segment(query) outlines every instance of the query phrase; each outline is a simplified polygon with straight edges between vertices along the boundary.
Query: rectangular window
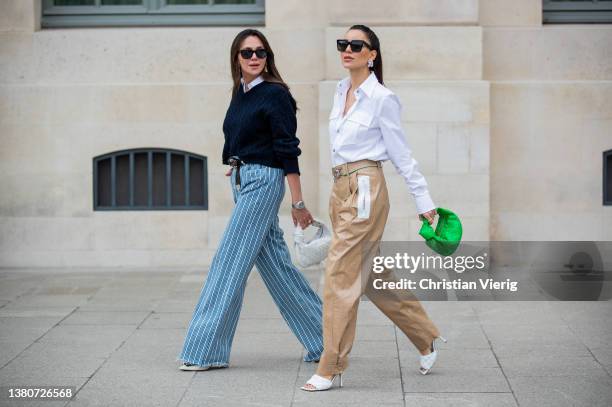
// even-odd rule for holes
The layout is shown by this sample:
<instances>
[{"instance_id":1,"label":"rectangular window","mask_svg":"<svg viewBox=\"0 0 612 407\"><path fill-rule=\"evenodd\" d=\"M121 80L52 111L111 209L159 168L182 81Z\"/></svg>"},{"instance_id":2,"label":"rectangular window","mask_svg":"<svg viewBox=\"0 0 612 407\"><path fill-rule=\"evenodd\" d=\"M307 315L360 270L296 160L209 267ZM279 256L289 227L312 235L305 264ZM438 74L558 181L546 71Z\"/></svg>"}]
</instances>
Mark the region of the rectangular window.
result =
<instances>
[{"instance_id":1,"label":"rectangular window","mask_svg":"<svg viewBox=\"0 0 612 407\"><path fill-rule=\"evenodd\" d=\"M264 25L265 20L264 9L264 0L42 0L42 15L41 24L43 28L72 27L127 26L233 26L237 25L256 26Z\"/></svg>"},{"instance_id":2,"label":"rectangular window","mask_svg":"<svg viewBox=\"0 0 612 407\"><path fill-rule=\"evenodd\" d=\"M543 0L543 23L612 23L612 0Z\"/></svg>"},{"instance_id":3,"label":"rectangular window","mask_svg":"<svg viewBox=\"0 0 612 407\"><path fill-rule=\"evenodd\" d=\"M207 157L183 151L153 148L155 149L135 149L118 151L93 158L93 174L94 210L156 210L165 209L188 210L208 210Z\"/></svg>"}]
</instances>

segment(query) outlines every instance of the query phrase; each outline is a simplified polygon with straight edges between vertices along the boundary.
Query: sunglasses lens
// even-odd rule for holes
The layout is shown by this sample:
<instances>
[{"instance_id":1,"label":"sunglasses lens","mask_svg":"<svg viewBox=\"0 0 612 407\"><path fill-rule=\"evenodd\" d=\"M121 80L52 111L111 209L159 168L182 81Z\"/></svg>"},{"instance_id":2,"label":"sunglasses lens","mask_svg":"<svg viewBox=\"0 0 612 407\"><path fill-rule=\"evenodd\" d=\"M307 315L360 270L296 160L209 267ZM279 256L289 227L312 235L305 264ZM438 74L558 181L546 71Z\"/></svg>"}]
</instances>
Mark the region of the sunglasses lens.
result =
<instances>
[{"instance_id":1,"label":"sunglasses lens","mask_svg":"<svg viewBox=\"0 0 612 407\"><path fill-rule=\"evenodd\" d=\"M346 50L349 43L347 40L337 40L337 49L342 52Z\"/></svg>"},{"instance_id":2,"label":"sunglasses lens","mask_svg":"<svg viewBox=\"0 0 612 407\"><path fill-rule=\"evenodd\" d=\"M363 47L363 41L359 40L352 40L350 46L351 44L351 50L354 52L361 52L361 51Z\"/></svg>"},{"instance_id":3,"label":"sunglasses lens","mask_svg":"<svg viewBox=\"0 0 612 407\"><path fill-rule=\"evenodd\" d=\"M245 59L251 59L253 55L254 54L255 54L257 58L262 59L267 57L267 51L264 49L259 48L261 49L254 50L250 49L246 49L240 50L240 55Z\"/></svg>"}]
</instances>

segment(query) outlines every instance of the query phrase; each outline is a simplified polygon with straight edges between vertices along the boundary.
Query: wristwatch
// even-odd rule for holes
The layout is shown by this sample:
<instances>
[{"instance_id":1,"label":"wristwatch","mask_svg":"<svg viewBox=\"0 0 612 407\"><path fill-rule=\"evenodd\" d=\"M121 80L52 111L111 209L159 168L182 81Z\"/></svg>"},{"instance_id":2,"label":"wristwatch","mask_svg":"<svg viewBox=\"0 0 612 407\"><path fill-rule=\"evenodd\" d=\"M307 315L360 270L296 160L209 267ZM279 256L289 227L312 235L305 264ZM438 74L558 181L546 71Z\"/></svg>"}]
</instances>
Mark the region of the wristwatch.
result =
<instances>
[{"instance_id":1,"label":"wristwatch","mask_svg":"<svg viewBox=\"0 0 612 407\"><path fill-rule=\"evenodd\" d=\"M306 208L304 202L301 200L294 203L292 203L292 208L297 209L304 209Z\"/></svg>"}]
</instances>

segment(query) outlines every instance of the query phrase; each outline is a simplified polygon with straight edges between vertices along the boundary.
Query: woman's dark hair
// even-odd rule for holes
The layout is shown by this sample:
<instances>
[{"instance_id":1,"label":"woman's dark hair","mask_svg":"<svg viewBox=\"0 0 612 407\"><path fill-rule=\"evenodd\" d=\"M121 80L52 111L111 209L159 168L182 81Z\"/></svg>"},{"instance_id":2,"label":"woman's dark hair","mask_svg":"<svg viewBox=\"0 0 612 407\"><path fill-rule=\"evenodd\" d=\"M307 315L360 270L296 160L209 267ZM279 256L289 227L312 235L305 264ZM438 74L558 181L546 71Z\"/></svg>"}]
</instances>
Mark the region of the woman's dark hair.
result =
<instances>
[{"instance_id":1,"label":"woman's dark hair","mask_svg":"<svg viewBox=\"0 0 612 407\"><path fill-rule=\"evenodd\" d=\"M246 29L237 34L232 43L230 53L230 62L233 85L232 95L235 95L241 85L240 80L242 75L239 61L238 61L241 44L247 37L254 36L258 38L262 43L267 53L264 70L261 75L265 81L277 83L284 87L289 94L294 110L297 110L297 105L295 100L291 94L289 87L283 80L275 65L274 53L265 36L259 31L255 29Z\"/></svg>"},{"instance_id":2,"label":"woman's dark hair","mask_svg":"<svg viewBox=\"0 0 612 407\"><path fill-rule=\"evenodd\" d=\"M374 66L368 69L374 72L380 84L384 85L383 78L383 67L382 56L380 48L380 42L377 36L368 26L358 24L350 27L349 30L359 30L366 34L369 43L372 47L372 49L377 51L377 55L373 62Z\"/></svg>"}]
</instances>

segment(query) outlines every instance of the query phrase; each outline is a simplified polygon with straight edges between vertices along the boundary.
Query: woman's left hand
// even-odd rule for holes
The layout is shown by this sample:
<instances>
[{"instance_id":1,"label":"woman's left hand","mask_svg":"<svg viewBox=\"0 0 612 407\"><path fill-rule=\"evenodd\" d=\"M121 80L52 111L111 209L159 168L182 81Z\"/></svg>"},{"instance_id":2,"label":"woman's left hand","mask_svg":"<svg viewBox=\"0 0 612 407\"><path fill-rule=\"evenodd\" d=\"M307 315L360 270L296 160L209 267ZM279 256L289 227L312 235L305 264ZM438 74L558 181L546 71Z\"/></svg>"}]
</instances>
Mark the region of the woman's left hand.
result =
<instances>
[{"instance_id":1,"label":"woman's left hand","mask_svg":"<svg viewBox=\"0 0 612 407\"><path fill-rule=\"evenodd\" d=\"M429 211L421 214L419 214L419 220L422 220L423 218L427 219L430 225L433 223L435 216L437 213L436 209L433 209Z\"/></svg>"}]
</instances>

